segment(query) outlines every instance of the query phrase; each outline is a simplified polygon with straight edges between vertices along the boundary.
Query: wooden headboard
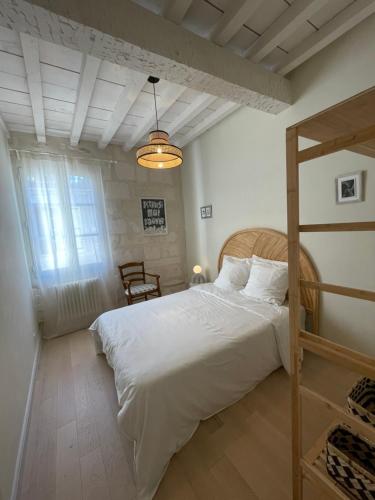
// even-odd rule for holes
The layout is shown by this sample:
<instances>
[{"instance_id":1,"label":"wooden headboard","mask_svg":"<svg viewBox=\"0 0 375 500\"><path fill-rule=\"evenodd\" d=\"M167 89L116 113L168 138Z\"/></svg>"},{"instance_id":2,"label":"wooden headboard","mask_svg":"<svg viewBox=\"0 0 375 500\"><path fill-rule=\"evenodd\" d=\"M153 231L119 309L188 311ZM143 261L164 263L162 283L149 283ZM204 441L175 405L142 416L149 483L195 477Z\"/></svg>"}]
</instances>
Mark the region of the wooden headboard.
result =
<instances>
[{"instance_id":1,"label":"wooden headboard","mask_svg":"<svg viewBox=\"0 0 375 500\"><path fill-rule=\"evenodd\" d=\"M288 261L288 239L286 234L275 230L262 228L256 228L252 229L245 229L232 234L225 242L220 252L218 263L218 270L220 271L224 254L241 258L250 257L254 254L260 257L273 260L284 261ZM310 325L310 331L313 333L318 333L319 323L319 305L320 299L318 290L301 288L301 303L305 308L307 314L311 317L311 321L306 322ZM300 254L300 278L309 281L319 281L318 274L311 259L305 250L301 249Z\"/></svg>"}]
</instances>

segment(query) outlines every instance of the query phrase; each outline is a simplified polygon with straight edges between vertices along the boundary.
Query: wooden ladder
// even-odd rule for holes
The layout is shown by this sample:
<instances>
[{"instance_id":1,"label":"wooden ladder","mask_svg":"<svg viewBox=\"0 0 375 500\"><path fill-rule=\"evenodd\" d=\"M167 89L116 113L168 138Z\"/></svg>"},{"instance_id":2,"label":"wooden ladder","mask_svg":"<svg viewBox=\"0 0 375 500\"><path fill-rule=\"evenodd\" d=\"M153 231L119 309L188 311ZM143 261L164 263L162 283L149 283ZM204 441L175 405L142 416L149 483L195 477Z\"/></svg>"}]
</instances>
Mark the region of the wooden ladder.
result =
<instances>
[{"instance_id":1,"label":"wooden ladder","mask_svg":"<svg viewBox=\"0 0 375 500\"><path fill-rule=\"evenodd\" d=\"M301 402L302 396L311 399L332 410L337 415L337 420L347 424L375 443L375 432L374 428L348 413L341 407L314 391L303 386L301 382L301 350L305 349L328 360L365 376L375 379L375 358L363 354L303 330L300 326L300 295L302 287L369 301L375 301L375 292L351 288L324 283L301 280L299 267L300 239L300 232L357 231L375 231L375 222L360 222L299 225L299 165L306 161L336 152L375 138L375 125L359 131L298 151L298 124L287 129L286 136L287 170L288 233L289 291L291 367L292 405L292 434L293 500L303 500L303 481L304 477L316 485L326 498L348 499L347 495L326 473L324 463L324 449L328 430L318 440L306 455L302 455L302 421Z\"/></svg>"}]
</instances>

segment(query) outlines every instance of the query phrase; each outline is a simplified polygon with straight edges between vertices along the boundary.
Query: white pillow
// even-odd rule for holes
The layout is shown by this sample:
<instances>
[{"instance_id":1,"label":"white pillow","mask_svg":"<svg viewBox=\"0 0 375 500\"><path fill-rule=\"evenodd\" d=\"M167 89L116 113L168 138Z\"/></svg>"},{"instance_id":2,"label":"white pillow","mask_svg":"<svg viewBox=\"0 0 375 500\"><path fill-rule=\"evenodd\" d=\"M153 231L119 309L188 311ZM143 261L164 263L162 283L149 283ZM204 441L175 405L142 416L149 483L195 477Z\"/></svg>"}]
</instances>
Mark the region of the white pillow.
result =
<instances>
[{"instance_id":1,"label":"white pillow","mask_svg":"<svg viewBox=\"0 0 375 500\"><path fill-rule=\"evenodd\" d=\"M275 261L261 258L253 255L252 260L252 264L248 282L242 293L247 296L265 301L272 304L281 305L283 304L288 287L288 264L285 262Z\"/></svg>"},{"instance_id":2,"label":"white pillow","mask_svg":"<svg viewBox=\"0 0 375 500\"><path fill-rule=\"evenodd\" d=\"M218 276L214 283L217 287L228 290L238 290L243 289L248 281L250 273L252 259L250 258L240 259L235 257L224 255L222 267Z\"/></svg>"}]
</instances>

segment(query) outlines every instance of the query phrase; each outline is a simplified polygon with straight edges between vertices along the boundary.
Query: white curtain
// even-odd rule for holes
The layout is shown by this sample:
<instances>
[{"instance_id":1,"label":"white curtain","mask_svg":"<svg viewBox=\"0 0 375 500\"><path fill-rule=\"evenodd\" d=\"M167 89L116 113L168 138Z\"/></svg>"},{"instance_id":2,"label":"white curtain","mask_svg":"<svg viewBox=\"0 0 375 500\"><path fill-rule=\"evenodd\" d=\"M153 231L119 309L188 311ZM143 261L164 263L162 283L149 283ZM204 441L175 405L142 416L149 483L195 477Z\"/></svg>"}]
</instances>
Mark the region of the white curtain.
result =
<instances>
[{"instance_id":1,"label":"white curtain","mask_svg":"<svg viewBox=\"0 0 375 500\"><path fill-rule=\"evenodd\" d=\"M19 152L18 157L18 166L23 213L26 221L26 230L27 246L29 246L32 276L37 286L41 291L43 312L46 325L46 335L50 336L86 326L85 322L89 321L85 314L66 325L59 324L59 297L66 284L65 290L73 290L72 284L96 279L100 289L101 309L105 310L113 305L113 267L108 236L100 162L74 159L55 155L24 153Z\"/></svg>"}]
</instances>

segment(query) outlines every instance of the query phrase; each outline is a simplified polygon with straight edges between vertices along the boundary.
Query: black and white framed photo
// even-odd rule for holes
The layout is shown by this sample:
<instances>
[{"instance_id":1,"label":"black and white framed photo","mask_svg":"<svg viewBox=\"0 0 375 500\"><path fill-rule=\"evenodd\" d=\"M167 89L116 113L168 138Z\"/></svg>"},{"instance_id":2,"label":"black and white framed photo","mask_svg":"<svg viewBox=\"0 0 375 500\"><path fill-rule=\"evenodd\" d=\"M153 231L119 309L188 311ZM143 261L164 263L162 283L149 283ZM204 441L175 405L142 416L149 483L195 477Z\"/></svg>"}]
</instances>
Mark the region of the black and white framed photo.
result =
<instances>
[{"instance_id":1,"label":"black and white framed photo","mask_svg":"<svg viewBox=\"0 0 375 500\"><path fill-rule=\"evenodd\" d=\"M336 195L337 203L346 203L362 201L363 197L363 171L359 171L354 173L343 175L336 178Z\"/></svg>"},{"instance_id":2,"label":"black and white framed photo","mask_svg":"<svg viewBox=\"0 0 375 500\"><path fill-rule=\"evenodd\" d=\"M165 199L159 198L141 198L141 213L142 217L143 229L145 235L164 235L168 234L167 220L166 209L166 203Z\"/></svg>"},{"instance_id":3,"label":"black and white framed photo","mask_svg":"<svg viewBox=\"0 0 375 500\"><path fill-rule=\"evenodd\" d=\"M201 219L212 218L212 205L209 205L201 207L200 208Z\"/></svg>"}]
</instances>

